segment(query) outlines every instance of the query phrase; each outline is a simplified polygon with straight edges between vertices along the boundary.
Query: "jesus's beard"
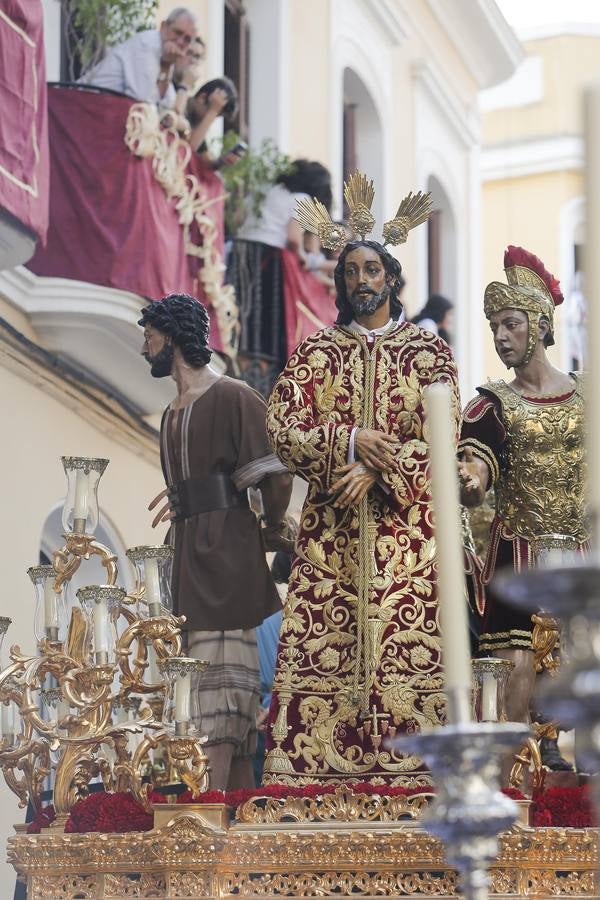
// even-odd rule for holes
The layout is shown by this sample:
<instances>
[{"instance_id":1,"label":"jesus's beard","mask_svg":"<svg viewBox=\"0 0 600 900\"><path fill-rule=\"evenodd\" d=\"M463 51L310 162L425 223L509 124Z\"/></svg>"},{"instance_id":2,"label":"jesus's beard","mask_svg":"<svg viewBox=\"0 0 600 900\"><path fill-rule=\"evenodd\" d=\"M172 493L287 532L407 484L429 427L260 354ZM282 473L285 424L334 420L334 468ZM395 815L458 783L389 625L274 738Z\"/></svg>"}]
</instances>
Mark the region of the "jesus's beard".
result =
<instances>
[{"instance_id":1,"label":"jesus's beard","mask_svg":"<svg viewBox=\"0 0 600 900\"><path fill-rule=\"evenodd\" d=\"M359 296L358 291L354 291L350 297L349 301L354 313L355 318L372 316L388 299L390 294L390 288L386 285L381 293L372 292L366 296Z\"/></svg>"}]
</instances>

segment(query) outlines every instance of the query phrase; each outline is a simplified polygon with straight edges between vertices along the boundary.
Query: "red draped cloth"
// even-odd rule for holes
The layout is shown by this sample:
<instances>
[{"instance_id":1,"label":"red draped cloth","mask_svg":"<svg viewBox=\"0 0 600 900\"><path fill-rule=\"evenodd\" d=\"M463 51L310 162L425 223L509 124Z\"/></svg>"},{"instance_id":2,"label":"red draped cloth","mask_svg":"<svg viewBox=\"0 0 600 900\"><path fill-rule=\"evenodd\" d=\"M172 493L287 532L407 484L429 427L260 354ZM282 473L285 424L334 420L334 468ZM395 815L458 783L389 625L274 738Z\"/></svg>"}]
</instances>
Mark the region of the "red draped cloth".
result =
<instances>
[{"instance_id":1,"label":"red draped cloth","mask_svg":"<svg viewBox=\"0 0 600 900\"><path fill-rule=\"evenodd\" d=\"M132 154L124 142L126 123L132 99L83 88L53 87L48 94L51 175L50 218L46 247L39 249L27 266L38 275L74 279L123 290L154 299L172 291L189 292L206 301L197 278L199 261L185 252L183 229L173 200L169 200L154 176L151 158L139 158ZM223 184L219 176L193 154L187 170L201 181L208 204L206 212L217 228L215 247L223 254L223 200L211 201L224 195ZM209 305L212 319L211 344L217 349L222 349L214 314ZM200 233L195 223L191 230L191 237L202 240Z\"/></svg>"},{"instance_id":2,"label":"red draped cloth","mask_svg":"<svg viewBox=\"0 0 600 900\"><path fill-rule=\"evenodd\" d=\"M0 16L0 157L0 205L43 241L48 228L48 194L49 170L45 73L42 6L40 0L3 0Z\"/></svg>"},{"instance_id":3,"label":"red draped cloth","mask_svg":"<svg viewBox=\"0 0 600 900\"><path fill-rule=\"evenodd\" d=\"M327 287L316 279L312 274L301 267L298 255L284 248L281 252L282 258L283 286L288 357L300 342L316 331L332 323L337 313L334 301Z\"/></svg>"}]
</instances>

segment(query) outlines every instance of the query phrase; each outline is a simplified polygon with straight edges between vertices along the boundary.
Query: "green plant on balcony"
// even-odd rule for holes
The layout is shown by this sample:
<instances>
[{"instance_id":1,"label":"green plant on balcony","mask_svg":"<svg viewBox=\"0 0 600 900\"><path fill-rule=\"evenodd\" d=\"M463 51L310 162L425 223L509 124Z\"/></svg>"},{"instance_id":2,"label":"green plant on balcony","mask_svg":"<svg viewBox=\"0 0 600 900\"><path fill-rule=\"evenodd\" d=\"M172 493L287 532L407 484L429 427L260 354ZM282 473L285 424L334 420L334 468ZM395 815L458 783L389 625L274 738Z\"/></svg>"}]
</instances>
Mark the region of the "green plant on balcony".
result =
<instances>
[{"instance_id":1,"label":"green plant on balcony","mask_svg":"<svg viewBox=\"0 0 600 900\"><path fill-rule=\"evenodd\" d=\"M245 154L235 164L223 167L221 173L227 193L225 204L225 229L228 237L234 237L249 212L260 219L263 202L268 190L276 181L278 176L288 171L292 162L291 158L280 150L272 140L266 138L257 149L249 147ZM235 132L227 132L218 142L218 151L220 155L225 155L241 140Z\"/></svg>"},{"instance_id":2,"label":"green plant on balcony","mask_svg":"<svg viewBox=\"0 0 600 900\"><path fill-rule=\"evenodd\" d=\"M107 48L120 43L132 36L135 32L155 27L158 8L158 0L61 0L62 21L65 46L67 69L66 75L71 80L78 78L101 60Z\"/></svg>"}]
</instances>

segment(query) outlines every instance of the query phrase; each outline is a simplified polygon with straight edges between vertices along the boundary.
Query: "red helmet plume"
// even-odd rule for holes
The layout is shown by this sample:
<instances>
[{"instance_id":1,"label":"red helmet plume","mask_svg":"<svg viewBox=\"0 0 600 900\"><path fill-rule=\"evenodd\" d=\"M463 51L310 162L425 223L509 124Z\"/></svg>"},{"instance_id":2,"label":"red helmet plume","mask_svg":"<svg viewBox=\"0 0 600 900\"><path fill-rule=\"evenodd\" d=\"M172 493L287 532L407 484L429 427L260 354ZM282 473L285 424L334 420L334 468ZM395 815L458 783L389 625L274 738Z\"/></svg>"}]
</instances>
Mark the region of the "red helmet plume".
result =
<instances>
[{"instance_id":1,"label":"red helmet plume","mask_svg":"<svg viewBox=\"0 0 600 900\"><path fill-rule=\"evenodd\" d=\"M559 305L565 300L561 290L559 280L549 273L539 258L532 253L520 247L509 245L506 250L504 256L504 268L507 269L515 266L519 266L527 268L535 272L544 282L552 296L555 306Z\"/></svg>"}]
</instances>

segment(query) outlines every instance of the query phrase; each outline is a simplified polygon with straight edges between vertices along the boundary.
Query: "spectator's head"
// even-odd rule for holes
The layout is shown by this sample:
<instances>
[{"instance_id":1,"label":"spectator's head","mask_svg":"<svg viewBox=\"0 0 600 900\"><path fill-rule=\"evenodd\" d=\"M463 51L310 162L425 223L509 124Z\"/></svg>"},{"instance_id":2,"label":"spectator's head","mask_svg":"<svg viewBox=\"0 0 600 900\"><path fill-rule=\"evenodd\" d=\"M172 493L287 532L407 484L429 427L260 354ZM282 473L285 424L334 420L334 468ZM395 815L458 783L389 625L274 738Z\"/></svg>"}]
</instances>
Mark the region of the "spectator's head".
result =
<instances>
[{"instance_id":1,"label":"spectator's head","mask_svg":"<svg viewBox=\"0 0 600 900\"><path fill-rule=\"evenodd\" d=\"M302 159L297 159L291 165L289 171L280 175L277 179L277 183L282 185L292 193L304 193L319 200L329 209L332 203L331 176L328 169L319 162Z\"/></svg>"},{"instance_id":2,"label":"spectator's head","mask_svg":"<svg viewBox=\"0 0 600 900\"><path fill-rule=\"evenodd\" d=\"M425 319L429 319L435 322L439 329L443 329L447 332L451 331L453 315L454 305L450 299L438 294L432 294L423 308L412 321L417 323Z\"/></svg>"},{"instance_id":3,"label":"spectator's head","mask_svg":"<svg viewBox=\"0 0 600 900\"><path fill-rule=\"evenodd\" d=\"M157 378L169 376L172 372L175 348L180 352L184 362L193 368L201 368L210 362L211 351L208 347L209 327L209 319L205 306L195 298L185 293L181 294L174 293L166 296L161 300L154 301L141 310L141 317L138 324L144 328L144 341L142 354L151 366L151 374Z\"/></svg>"},{"instance_id":4,"label":"spectator's head","mask_svg":"<svg viewBox=\"0 0 600 900\"><path fill-rule=\"evenodd\" d=\"M184 56L187 50L194 41L197 33L197 21L194 13L184 7L176 7L161 24L160 29L162 47L161 60L166 63L172 64L178 59Z\"/></svg>"},{"instance_id":5,"label":"spectator's head","mask_svg":"<svg viewBox=\"0 0 600 900\"><path fill-rule=\"evenodd\" d=\"M341 252L334 272L334 279L336 291L336 305L338 309L337 324L348 324L358 316L372 313L382 305L389 297L390 305L390 316L396 320L402 312L402 305L399 298L400 286L403 282L401 265L389 252L386 248L377 242L369 240L355 240L348 243ZM377 255L372 258L378 257L383 266L384 276L381 291L376 294L372 289L370 294L363 297L350 297L347 287L347 268L352 262L351 254L361 248L365 248Z\"/></svg>"},{"instance_id":6,"label":"spectator's head","mask_svg":"<svg viewBox=\"0 0 600 900\"><path fill-rule=\"evenodd\" d=\"M211 95L217 90L223 90L227 96L227 101L220 113L227 122L235 117L238 107L238 98L236 86L229 78L223 76L211 80L202 85L193 97L188 101L187 114L190 124L194 127L204 118L209 108Z\"/></svg>"},{"instance_id":7,"label":"spectator's head","mask_svg":"<svg viewBox=\"0 0 600 900\"><path fill-rule=\"evenodd\" d=\"M206 52L206 46L202 38L197 34L195 38L189 45L183 56L177 59L174 66L173 79L175 83L180 83L186 71L191 70L197 79L201 64L205 58Z\"/></svg>"}]
</instances>

